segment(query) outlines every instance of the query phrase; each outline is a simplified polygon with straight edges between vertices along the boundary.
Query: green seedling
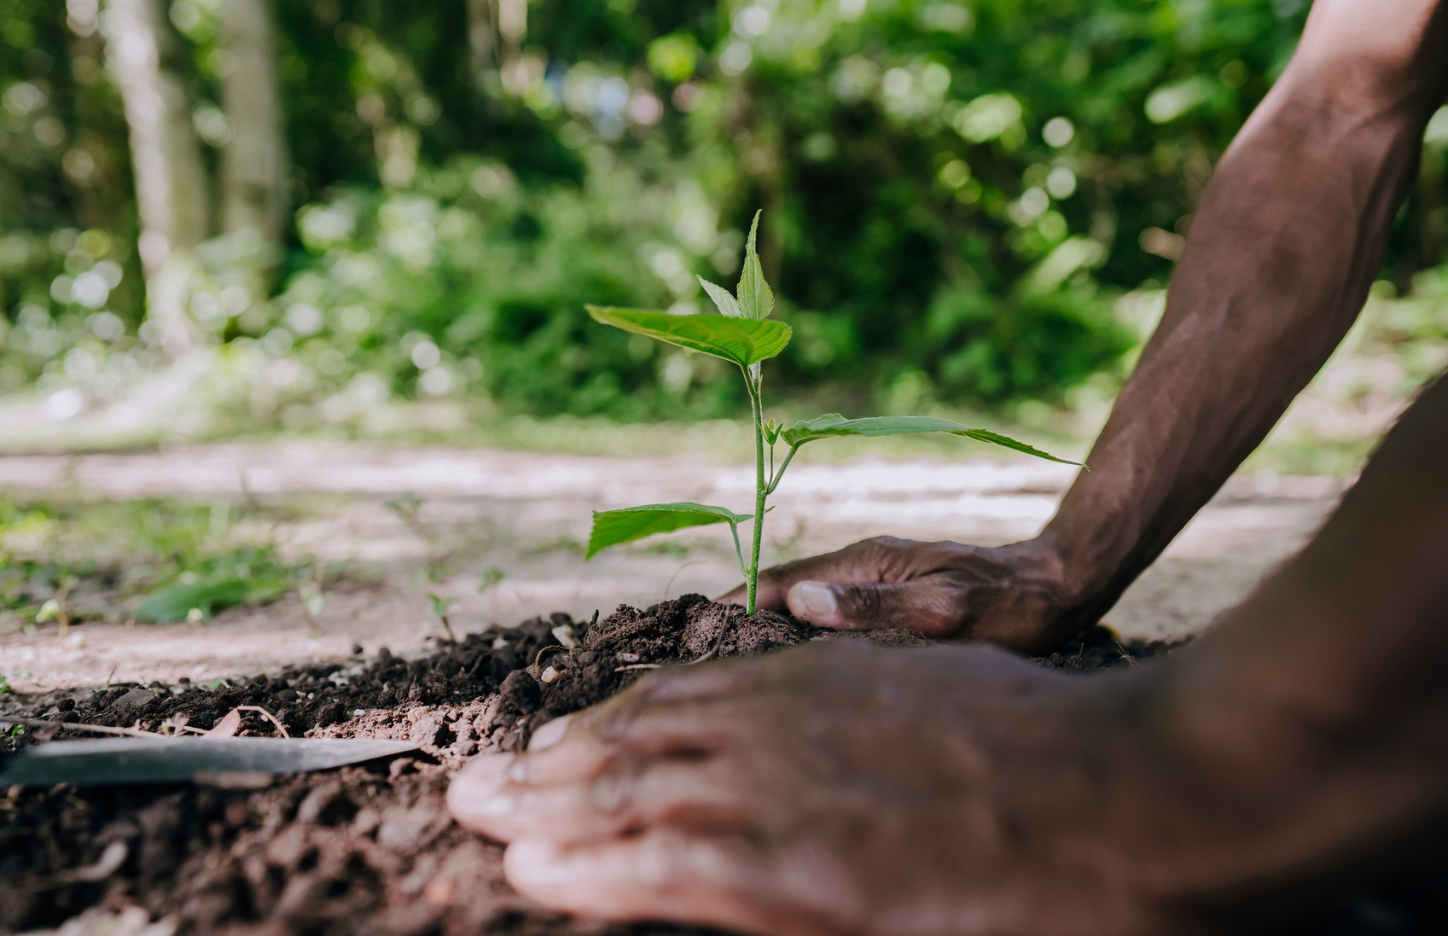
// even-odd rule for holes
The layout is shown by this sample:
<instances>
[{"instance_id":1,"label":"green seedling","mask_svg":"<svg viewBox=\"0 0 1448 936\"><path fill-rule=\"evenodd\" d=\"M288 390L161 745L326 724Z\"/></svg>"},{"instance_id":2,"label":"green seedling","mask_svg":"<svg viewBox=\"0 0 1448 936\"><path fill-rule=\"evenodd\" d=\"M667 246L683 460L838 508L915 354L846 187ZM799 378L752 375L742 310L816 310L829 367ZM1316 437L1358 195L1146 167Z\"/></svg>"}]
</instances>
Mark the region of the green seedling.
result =
<instances>
[{"instance_id":1,"label":"green seedling","mask_svg":"<svg viewBox=\"0 0 1448 936\"><path fill-rule=\"evenodd\" d=\"M10 693L12 690L8 683L8 679L5 675L0 675L0 694Z\"/></svg>"},{"instance_id":2,"label":"green seedling","mask_svg":"<svg viewBox=\"0 0 1448 936\"><path fill-rule=\"evenodd\" d=\"M502 570L495 567L489 567L482 572L479 577L478 593L485 593L504 580L505 574Z\"/></svg>"},{"instance_id":3,"label":"green seedling","mask_svg":"<svg viewBox=\"0 0 1448 936\"><path fill-rule=\"evenodd\" d=\"M442 624L451 642L456 643L457 639L450 625L449 612L449 602L435 593L428 592L428 596L431 601L433 611Z\"/></svg>"},{"instance_id":4,"label":"green seedling","mask_svg":"<svg viewBox=\"0 0 1448 936\"><path fill-rule=\"evenodd\" d=\"M738 564L747 586L746 613L755 613L763 524L768 502L801 446L822 439L851 436L872 437L939 432L965 437L1056 462L1080 466L993 431L968 426L943 418L920 416L846 418L838 414L828 414L787 426L764 418L762 362L778 355L788 344L793 333L788 325L769 318L776 300L765 278L755 245L760 215L756 213L746 246L745 262L735 294L699 277L699 282L721 314L674 315L666 312L586 306L595 321L736 364L743 376L751 407L755 441L755 497L753 514L739 514L723 507L690 503L669 503L595 512L585 559L606 548L657 534L698 526L727 523L732 533ZM739 525L752 520L748 560L740 540ZM779 442L789 449L776 467L775 454Z\"/></svg>"},{"instance_id":5,"label":"green seedling","mask_svg":"<svg viewBox=\"0 0 1448 936\"><path fill-rule=\"evenodd\" d=\"M280 596L290 588L290 583L284 580L262 579L224 578L209 582L176 583L162 588L153 593L133 611L135 619L155 623L170 623L187 620L192 610L198 610L202 619L208 618L218 611L239 604L264 604Z\"/></svg>"}]
</instances>

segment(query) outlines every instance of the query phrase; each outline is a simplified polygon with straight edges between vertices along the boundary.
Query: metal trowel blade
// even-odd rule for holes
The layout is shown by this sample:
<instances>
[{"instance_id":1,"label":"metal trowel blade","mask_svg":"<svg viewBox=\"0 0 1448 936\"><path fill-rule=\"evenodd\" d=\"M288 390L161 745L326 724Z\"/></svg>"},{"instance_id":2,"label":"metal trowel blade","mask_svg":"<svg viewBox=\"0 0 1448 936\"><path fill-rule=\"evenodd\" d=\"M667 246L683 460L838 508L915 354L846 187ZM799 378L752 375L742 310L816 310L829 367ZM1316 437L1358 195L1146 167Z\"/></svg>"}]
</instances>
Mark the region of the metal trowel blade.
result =
<instances>
[{"instance_id":1,"label":"metal trowel blade","mask_svg":"<svg viewBox=\"0 0 1448 936\"><path fill-rule=\"evenodd\" d=\"M415 750L417 745L403 741L364 739L293 739L248 737L221 739L177 738L137 739L130 738L52 742L40 745L0 762L0 788L17 785L45 787L64 782L82 786L189 782L200 777L268 775L325 770Z\"/></svg>"}]
</instances>

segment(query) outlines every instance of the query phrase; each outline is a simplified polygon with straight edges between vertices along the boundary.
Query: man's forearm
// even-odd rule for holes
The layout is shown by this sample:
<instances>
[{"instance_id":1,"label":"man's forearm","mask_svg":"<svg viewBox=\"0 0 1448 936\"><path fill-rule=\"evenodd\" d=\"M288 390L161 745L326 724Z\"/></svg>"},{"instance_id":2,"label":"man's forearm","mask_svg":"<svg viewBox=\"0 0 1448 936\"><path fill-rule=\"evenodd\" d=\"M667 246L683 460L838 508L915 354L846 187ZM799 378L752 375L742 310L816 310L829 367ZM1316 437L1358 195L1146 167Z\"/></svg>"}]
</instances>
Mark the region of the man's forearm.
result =
<instances>
[{"instance_id":1,"label":"man's forearm","mask_svg":"<svg viewBox=\"0 0 1448 936\"><path fill-rule=\"evenodd\" d=\"M1319 3L1294 63L1224 155L1195 218L1169 294L1167 310L1088 459L1091 471L1080 476L1041 538L1059 558L1073 624L1086 623L1107 610L1264 437L1350 328L1379 269L1391 219L1413 181L1425 122L1443 96L1443 65L1417 54L1443 39L1442 3L1393 0L1385 11L1376 4L1340 0ZM1417 13L1417 37L1387 36L1334 53L1364 8L1400 23Z\"/></svg>"}]
</instances>

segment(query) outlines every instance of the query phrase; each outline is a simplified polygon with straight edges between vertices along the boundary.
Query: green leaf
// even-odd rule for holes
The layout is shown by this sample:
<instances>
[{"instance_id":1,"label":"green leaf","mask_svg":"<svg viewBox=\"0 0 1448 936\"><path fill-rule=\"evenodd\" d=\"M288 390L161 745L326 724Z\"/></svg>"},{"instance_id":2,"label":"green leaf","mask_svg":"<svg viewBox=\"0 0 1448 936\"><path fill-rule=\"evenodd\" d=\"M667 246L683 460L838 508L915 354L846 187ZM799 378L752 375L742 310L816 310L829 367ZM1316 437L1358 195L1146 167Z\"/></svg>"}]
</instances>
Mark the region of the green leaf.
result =
<instances>
[{"instance_id":1,"label":"green leaf","mask_svg":"<svg viewBox=\"0 0 1448 936\"><path fill-rule=\"evenodd\" d=\"M1087 468L1085 463L1060 458L1038 449L1026 443L989 430L981 429L970 429L959 434L978 441L1004 447L1036 457L1078 467Z\"/></svg>"},{"instance_id":2,"label":"green leaf","mask_svg":"<svg viewBox=\"0 0 1448 936\"><path fill-rule=\"evenodd\" d=\"M765 319L773 309L775 299L771 289L765 280L756 248L757 229L762 211L757 211L752 224L746 247L746 255L740 280L737 289L739 306L743 315L751 319Z\"/></svg>"},{"instance_id":3,"label":"green leaf","mask_svg":"<svg viewBox=\"0 0 1448 936\"><path fill-rule=\"evenodd\" d=\"M695 277L713 301L722 315L733 318L739 318L743 316L738 301L727 290L700 277Z\"/></svg>"},{"instance_id":4,"label":"green leaf","mask_svg":"<svg viewBox=\"0 0 1448 936\"><path fill-rule=\"evenodd\" d=\"M585 558L590 558L604 548L657 534L697 526L726 523L737 530L738 523L751 519L752 515L737 515L725 508L691 503L671 503L593 512L594 521Z\"/></svg>"},{"instance_id":5,"label":"green leaf","mask_svg":"<svg viewBox=\"0 0 1448 936\"><path fill-rule=\"evenodd\" d=\"M289 583L279 580L247 580L233 578L204 583L179 583L164 587L152 593L133 613L138 620L159 623L169 623L185 620L191 608L198 608L206 618L225 608L240 604L262 604L275 599L289 589Z\"/></svg>"},{"instance_id":6,"label":"green leaf","mask_svg":"<svg viewBox=\"0 0 1448 936\"><path fill-rule=\"evenodd\" d=\"M674 315L664 312L612 308L587 305L588 313L598 322L728 360L742 367L776 356L786 347L793 333L789 326L777 321L727 317L719 315Z\"/></svg>"},{"instance_id":7,"label":"green leaf","mask_svg":"<svg viewBox=\"0 0 1448 936\"><path fill-rule=\"evenodd\" d=\"M917 416L846 418L838 414L827 414L817 418L800 422L781 433L780 437L792 447L798 447L808 442L831 437L854 436L872 437L933 432L945 432L1008 448L1051 461L1084 467L1083 463L1060 458L993 431L975 428L941 418Z\"/></svg>"}]
</instances>

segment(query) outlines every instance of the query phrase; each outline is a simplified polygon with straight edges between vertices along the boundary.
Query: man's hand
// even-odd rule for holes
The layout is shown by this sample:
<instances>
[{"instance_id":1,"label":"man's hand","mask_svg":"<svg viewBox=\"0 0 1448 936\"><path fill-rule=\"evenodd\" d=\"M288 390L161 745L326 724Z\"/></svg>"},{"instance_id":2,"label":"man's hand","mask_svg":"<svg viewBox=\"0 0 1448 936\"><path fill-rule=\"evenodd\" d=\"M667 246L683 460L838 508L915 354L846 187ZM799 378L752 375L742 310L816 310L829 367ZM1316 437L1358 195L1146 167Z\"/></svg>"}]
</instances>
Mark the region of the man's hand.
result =
<instances>
[{"instance_id":1,"label":"man's hand","mask_svg":"<svg viewBox=\"0 0 1448 936\"><path fill-rule=\"evenodd\" d=\"M660 672L603 706L544 725L527 754L480 756L454 782L447 798L462 825L511 844L504 859L508 879L519 891L551 908L607 919L664 919L783 936L842 933L916 936L965 932L1091 934L1186 931L1159 924L1143 897L1145 855L1124 847L1120 833L1147 823L1151 804L1137 796L1161 779L1115 741L1124 725L1100 683L1064 677L987 648L941 647L891 652L843 638L768 657ZM1127 773L1140 777L1102 794L1102 788ZM1155 803L1176 803L1157 786Z\"/></svg>"},{"instance_id":2,"label":"man's hand","mask_svg":"<svg viewBox=\"0 0 1448 936\"><path fill-rule=\"evenodd\" d=\"M879 539L765 571L760 575L760 604L833 628L902 627L935 637L987 640L1018 649L1042 650L1102 616L1261 441L1351 327L1379 270L1390 225L1415 177L1425 126L1448 92L1448 0L1317 0L1294 60L1222 158L1193 219L1184 254L1175 271L1164 315L1087 459L1093 470L1080 474L1040 539L997 549Z\"/></svg>"},{"instance_id":3,"label":"man's hand","mask_svg":"<svg viewBox=\"0 0 1448 936\"><path fill-rule=\"evenodd\" d=\"M1017 650L1043 650L1070 636L1079 623L1070 615L1070 593L1063 575L1063 565L1042 539L992 549L947 542L924 543L879 536L831 553L767 569L760 573L757 596L759 607L788 612L817 626L843 630L886 628L908 629L932 638L983 640ZM742 605L743 585L719 600Z\"/></svg>"}]
</instances>

